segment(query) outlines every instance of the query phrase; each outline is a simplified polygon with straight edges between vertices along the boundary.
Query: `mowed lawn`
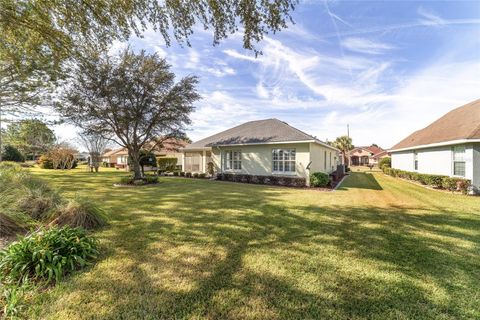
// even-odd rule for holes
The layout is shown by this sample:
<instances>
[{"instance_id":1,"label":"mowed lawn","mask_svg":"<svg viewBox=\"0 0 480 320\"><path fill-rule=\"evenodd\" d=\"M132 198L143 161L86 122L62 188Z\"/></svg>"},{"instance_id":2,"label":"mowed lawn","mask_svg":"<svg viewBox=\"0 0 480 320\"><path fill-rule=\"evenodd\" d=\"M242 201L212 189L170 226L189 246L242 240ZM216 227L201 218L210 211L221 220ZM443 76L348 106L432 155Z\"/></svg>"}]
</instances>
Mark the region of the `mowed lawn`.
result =
<instances>
[{"instance_id":1,"label":"mowed lawn","mask_svg":"<svg viewBox=\"0 0 480 320\"><path fill-rule=\"evenodd\" d=\"M94 233L100 242L103 255L89 270L67 277L55 287L41 293L30 307L30 317L41 319L480 319L480 199L430 190L377 173L354 172L337 192L327 192L179 178L162 178L160 185L135 188L113 188L113 184L122 173L112 171L94 174L78 169L68 172L35 169L34 173L47 179L58 188L71 195L77 192L91 197L111 214L110 226Z\"/></svg>"}]
</instances>

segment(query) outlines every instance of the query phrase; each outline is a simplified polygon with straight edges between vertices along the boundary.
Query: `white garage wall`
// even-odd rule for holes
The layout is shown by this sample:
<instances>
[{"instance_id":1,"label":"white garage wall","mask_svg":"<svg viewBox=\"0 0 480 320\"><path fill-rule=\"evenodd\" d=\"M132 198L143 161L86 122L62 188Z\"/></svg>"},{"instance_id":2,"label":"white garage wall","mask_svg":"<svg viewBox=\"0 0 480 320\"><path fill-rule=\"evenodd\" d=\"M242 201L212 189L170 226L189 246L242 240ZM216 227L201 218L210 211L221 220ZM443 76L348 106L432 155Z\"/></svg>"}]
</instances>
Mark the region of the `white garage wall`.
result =
<instances>
[{"instance_id":1,"label":"white garage wall","mask_svg":"<svg viewBox=\"0 0 480 320\"><path fill-rule=\"evenodd\" d=\"M472 157L473 159L472 163L473 167L473 173L472 184L474 185L478 192L480 192L480 143L476 143L478 144L474 144L472 149L473 155Z\"/></svg>"},{"instance_id":2,"label":"white garage wall","mask_svg":"<svg viewBox=\"0 0 480 320\"><path fill-rule=\"evenodd\" d=\"M448 176L452 174L452 146L446 146L440 147L417 150L418 154L418 172L429 174L446 175Z\"/></svg>"}]
</instances>

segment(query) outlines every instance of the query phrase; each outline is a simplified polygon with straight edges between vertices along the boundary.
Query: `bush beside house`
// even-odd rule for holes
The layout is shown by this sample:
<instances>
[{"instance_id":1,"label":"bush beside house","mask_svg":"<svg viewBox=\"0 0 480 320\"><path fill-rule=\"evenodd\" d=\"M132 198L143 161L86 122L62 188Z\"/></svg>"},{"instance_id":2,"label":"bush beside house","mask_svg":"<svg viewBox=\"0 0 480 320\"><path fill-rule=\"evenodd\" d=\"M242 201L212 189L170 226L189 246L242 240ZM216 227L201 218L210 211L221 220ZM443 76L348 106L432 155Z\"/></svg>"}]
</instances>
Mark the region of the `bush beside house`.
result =
<instances>
[{"instance_id":1,"label":"bush beside house","mask_svg":"<svg viewBox=\"0 0 480 320\"><path fill-rule=\"evenodd\" d=\"M302 187L306 185L306 181L305 178L297 177L273 176L252 175L242 174L236 174L222 173L217 175L217 180L236 182L249 183L255 184L276 185L295 187Z\"/></svg>"},{"instance_id":2,"label":"bush beside house","mask_svg":"<svg viewBox=\"0 0 480 320\"><path fill-rule=\"evenodd\" d=\"M437 189L441 189L448 190L453 192L457 191L466 194L469 192L471 184L470 180L440 175L423 174L415 172L411 172L393 168L387 167L383 167L383 172L388 175L413 181L418 182L423 185L427 185Z\"/></svg>"},{"instance_id":3,"label":"bush beside house","mask_svg":"<svg viewBox=\"0 0 480 320\"><path fill-rule=\"evenodd\" d=\"M329 175L325 173L321 172L315 172L311 174L310 179L310 186L313 187L326 187L329 185L330 181Z\"/></svg>"}]
</instances>

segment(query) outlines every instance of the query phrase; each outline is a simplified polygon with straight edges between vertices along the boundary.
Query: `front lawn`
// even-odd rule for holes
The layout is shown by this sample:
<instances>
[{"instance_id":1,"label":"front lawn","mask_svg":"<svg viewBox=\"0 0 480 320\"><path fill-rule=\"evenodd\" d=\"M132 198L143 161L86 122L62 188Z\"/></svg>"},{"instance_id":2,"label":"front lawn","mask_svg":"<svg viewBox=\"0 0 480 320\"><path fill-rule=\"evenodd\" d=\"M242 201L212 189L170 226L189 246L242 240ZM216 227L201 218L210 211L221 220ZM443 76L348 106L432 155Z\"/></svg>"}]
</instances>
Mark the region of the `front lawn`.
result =
<instances>
[{"instance_id":1,"label":"front lawn","mask_svg":"<svg viewBox=\"0 0 480 320\"><path fill-rule=\"evenodd\" d=\"M91 174L79 169L68 172L35 169L34 173L51 181L55 186L72 195L78 191L99 202L111 215L110 226L94 234L99 238L103 255L91 269L66 278L55 287L40 294L29 309L30 318L49 319L435 319L480 319L480 199L430 190L377 173L354 172L337 192L325 192L178 178L163 178L158 185L135 188L115 188L111 186L122 173L109 171L98 174Z\"/></svg>"}]
</instances>

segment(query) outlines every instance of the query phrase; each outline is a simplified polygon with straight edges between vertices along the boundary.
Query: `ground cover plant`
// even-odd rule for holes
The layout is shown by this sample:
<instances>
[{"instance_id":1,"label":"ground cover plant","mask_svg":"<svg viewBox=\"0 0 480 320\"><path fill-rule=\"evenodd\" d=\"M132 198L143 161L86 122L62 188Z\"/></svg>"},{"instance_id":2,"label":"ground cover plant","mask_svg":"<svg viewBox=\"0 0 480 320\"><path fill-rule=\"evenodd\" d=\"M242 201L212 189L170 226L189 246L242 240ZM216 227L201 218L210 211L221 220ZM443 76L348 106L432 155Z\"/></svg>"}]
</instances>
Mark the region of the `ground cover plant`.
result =
<instances>
[{"instance_id":1,"label":"ground cover plant","mask_svg":"<svg viewBox=\"0 0 480 320\"><path fill-rule=\"evenodd\" d=\"M94 176L80 170L64 172L35 169L34 174L49 180L71 196L80 191L93 190L90 197L111 213L109 226L95 233L105 251L95 266L87 271L65 279L62 284L39 294L28 306L27 314L30 319L117 319L121 313L123 319L431 319L479 319L480 301L478 297L480 261L480 222L478 198L434 191L380 173L353 172L335 192L322 193L309 190L184 178L160 178L160 184L146 188L113 189L112 184L123 174L109 169Z\"/></svg>"}]
</instances>

